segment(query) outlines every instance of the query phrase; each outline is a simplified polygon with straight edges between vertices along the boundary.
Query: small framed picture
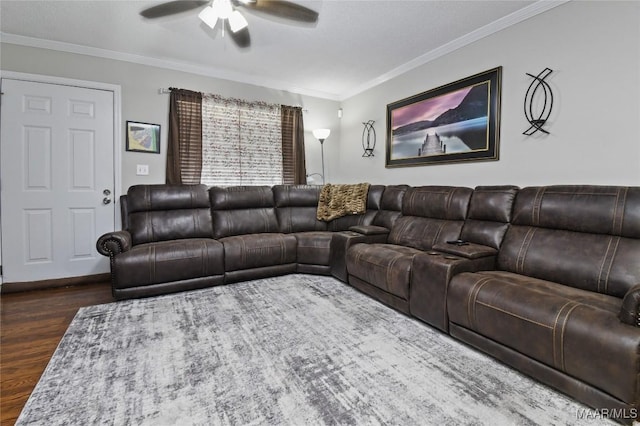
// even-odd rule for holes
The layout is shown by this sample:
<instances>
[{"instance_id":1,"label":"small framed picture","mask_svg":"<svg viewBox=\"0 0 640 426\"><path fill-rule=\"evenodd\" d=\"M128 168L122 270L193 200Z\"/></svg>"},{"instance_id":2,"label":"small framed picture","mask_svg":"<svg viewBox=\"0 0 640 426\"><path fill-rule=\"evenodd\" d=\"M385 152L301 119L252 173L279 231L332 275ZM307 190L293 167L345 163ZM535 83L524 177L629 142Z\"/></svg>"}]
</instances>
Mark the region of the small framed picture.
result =
<instances>
[{"instance_id":1,"label":"small framed picture","mask_svg":"<svg viewBox=\"0 0 640 426\"><path fill-rule=\"evenodd\" d=\"M160 125L154 124L130 121L126 121L126 150L130 151L152 153L160 154Z\"/></svg>"}]
</instances>

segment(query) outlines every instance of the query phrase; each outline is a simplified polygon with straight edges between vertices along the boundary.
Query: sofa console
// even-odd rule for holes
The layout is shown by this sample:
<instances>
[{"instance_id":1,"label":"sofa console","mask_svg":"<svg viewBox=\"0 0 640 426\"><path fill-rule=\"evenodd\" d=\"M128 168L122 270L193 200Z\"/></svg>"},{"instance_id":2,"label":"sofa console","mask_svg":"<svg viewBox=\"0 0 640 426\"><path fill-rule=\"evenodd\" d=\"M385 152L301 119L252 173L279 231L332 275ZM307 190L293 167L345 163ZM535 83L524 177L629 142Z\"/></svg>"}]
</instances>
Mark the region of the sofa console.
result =
<instances>
[{"instance_id":1,"label":"sofa console","mask_svg":"<svg viewBox=\"0 0 640 426\"><path fill-rule=\"evenodd\" d=\"M448 334L565 393L625 424L637 419L640 406L640 187L592 186L554 186L518 188L514 186L482 186L474 188L440 186L370 185L364 211L327 221L318 220L316 215L322 187L301 185L251 186L221 188L198 185L142 185L131 187L121 201L123 230L105 234L97 241L98 252L110 257L113 295L117 299L150 296L290 273L329 274L386 304Z\"/></svg>"}]
</instances>

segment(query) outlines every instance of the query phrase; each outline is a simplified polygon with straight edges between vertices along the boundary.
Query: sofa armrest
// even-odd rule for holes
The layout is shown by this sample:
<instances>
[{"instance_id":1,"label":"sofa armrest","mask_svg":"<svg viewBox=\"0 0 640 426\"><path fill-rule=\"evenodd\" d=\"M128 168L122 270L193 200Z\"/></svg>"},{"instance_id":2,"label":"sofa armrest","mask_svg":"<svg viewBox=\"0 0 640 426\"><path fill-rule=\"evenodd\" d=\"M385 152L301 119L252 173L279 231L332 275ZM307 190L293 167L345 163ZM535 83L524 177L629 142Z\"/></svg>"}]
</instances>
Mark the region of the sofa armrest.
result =
<instances>
[{"instance_id":1,"label":"sofa armrest","mask_svg":"<svg viewBox=\"0 0 640 426\"><path fill-rule=\"evenodd\" d=\"M360 225L358 226L351 226L349 229L350 231L357 232L364 235L388 235L390 231L388 228L380 226L368 225Z\"/></svg>"},{"instance_id":2,"label":"sofa armrest","mask_svg":"<svg viewBox=\"0 0 640 426\"><path fill-rule=\"evenodd\" d=\"M621 322L638 327L640 327L640 284L637 284L628 291L624 296L620 313L619 318Z\"/></svg>"},{"instance_id":3,"label":"sofa armrest","mask_svg":"<svg viewBox=\"0 0 640 426\"><path fill-rule=\"evenodd\" d=\"M482 245L468 242L464 242L451 243L437 243L432 248L433 250L456 255L468 259L477 259L492 256L497 256L498 250L492 247Z\"/></svg>"},{"instance_id":4,"label":"sofa armrest","mask_svg":"<svg viewBox=\"0 0 640 426\"><path fill-rule=\"evenodd\" d=\"M331 253L331 259L330 263L332 276L344 282L348 281L346 265L346 254L349 248L353 245L361 243L365 243L367 238L363 235L354 231L341 231L339 232L335 232L332 238L330 247Z\"/></svg>"},{"instance_id":5,"label":"sofa armrest","mask_svg":"<svg viewBox=\"0 0 640 426\"><path fill-rule=\"evenodd\" d=\"M110 232L103 235L99 238L96 244L97 251L104 256L112 257L120 253L130 250L132 246L131 234L128 231L122 230L120 231Z\"/></svg>"}]
</instances>

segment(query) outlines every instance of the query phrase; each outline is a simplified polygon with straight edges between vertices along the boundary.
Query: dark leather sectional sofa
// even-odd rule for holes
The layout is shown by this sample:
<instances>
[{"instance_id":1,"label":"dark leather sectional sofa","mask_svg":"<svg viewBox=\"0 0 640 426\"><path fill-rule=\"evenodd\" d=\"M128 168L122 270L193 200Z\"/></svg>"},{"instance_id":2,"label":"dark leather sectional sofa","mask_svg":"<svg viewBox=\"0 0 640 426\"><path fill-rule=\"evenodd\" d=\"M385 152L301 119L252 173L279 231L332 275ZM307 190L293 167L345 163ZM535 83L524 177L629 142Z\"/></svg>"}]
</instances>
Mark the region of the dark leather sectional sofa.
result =
<instances>
[{"instance_id":1,"label":"dark leather sectional sofa","mask_svg":"<svg viewBox=\"0 0 640 426\"><path fill-rule=\"evenodd\" d=\"M315 218L321 186L229 187L148 185L131 187L121 203L124 230L103 235L97 242L98 251L111 259L113 294L116 299L149 296L289 273L329 274L390 306L416 318L601 411L604 416L631 423L640 409L640 187L570 186L527 187L499 186L470 188L434 186L371 185L365 214L345 216L326 223Z\"/></svg>"}]
</instances>

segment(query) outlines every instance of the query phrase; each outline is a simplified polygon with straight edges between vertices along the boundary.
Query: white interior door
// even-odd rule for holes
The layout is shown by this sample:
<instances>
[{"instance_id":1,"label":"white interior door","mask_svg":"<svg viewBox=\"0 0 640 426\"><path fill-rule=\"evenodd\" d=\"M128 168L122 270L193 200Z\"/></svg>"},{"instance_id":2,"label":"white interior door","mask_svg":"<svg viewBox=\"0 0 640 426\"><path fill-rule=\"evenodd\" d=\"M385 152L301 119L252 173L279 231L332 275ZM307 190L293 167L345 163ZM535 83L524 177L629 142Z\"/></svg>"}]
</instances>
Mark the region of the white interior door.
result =
<instances>
[{"instance_id":1,"label":"white interior door","mask_svg":"<svg viewBox=\"0 0 640 426\"><path fill-rule=\"evenodd\" d=\"M3 78L0 117L1 209L3 282L20 282L90 275L109 271L108 259L98 254L94 244L101 234L114 230L114 93L110 91Z\"/></svg>"}]
</instances>

